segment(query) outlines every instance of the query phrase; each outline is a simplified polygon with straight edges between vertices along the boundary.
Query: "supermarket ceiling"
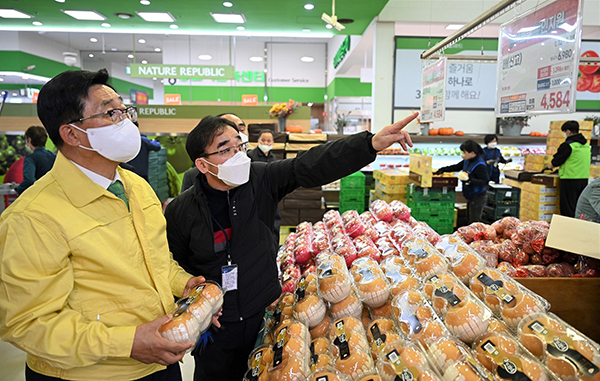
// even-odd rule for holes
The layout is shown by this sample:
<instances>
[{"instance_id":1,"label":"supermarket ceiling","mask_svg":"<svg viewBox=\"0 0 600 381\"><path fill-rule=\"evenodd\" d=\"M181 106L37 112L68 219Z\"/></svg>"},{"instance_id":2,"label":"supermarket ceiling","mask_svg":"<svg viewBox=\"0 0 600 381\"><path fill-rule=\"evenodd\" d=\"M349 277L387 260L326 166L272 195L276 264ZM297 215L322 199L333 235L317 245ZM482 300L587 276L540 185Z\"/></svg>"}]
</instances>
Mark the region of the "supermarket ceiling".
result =
<instances>
[{"instance_id":1,"label":"supermarket ceiling","mask_svg":"<svg viewBox=\"0 0 600 381\"><path fill-rule=\"evenodd\" d=\"M381 12L389 0L337 0L335 12L339 19L352 20L342 32L326 28L326 23L320 19L323 13L332 14L332 0L281 1L277 0L232 0L228 2L221 0L103 0L93 1L71 0L0 0L0 8L16 10L25 14L24 18L0 18L0 30L10 30L88 32L154 34L269 36L286 37L329 37L336 34L361 35L375 16ZM223 23L216 22L211 13L243 15L243 22ZM79 20L64 12L69 10L84 11L95 11L92 15L97 20ZM155 16L159 13L166 13L166 20L157 22L147 21L142 17Z\"/></svg>"}]
</instances>

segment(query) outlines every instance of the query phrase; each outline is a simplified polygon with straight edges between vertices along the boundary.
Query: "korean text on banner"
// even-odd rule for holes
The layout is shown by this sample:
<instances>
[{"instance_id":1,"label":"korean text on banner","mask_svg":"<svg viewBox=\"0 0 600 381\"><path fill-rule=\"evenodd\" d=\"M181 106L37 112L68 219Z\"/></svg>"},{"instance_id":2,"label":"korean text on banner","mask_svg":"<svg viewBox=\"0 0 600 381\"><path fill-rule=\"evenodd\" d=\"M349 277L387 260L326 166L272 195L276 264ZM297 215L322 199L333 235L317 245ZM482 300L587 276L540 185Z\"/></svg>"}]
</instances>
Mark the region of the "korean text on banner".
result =
<instances>
[{"instance_id":1,"label":"korean text on banner","mask_svg":"<svg viewBox=\"0 0 600 381\"><path fill-rule=\"evenodd\" d=\"M427 66L422 69L422 89L420 117L421 122L443 121L445 117L446 87L446 58L442 58L432 64Z\"/></svg>"},{"instance_id":2,"label":"korean text on banner","mask_svg":"<svg viewBox=\"0 0 600 381\"><path fill-rule=\"evenodd\" d=\"M578 60L581 41L581 27L582 23L581 8L581 0L552 0L501 26L498 50L496 116L549 113L571 113L575 111L576 89L578 73Z\"/></svg>"}]
</instances>

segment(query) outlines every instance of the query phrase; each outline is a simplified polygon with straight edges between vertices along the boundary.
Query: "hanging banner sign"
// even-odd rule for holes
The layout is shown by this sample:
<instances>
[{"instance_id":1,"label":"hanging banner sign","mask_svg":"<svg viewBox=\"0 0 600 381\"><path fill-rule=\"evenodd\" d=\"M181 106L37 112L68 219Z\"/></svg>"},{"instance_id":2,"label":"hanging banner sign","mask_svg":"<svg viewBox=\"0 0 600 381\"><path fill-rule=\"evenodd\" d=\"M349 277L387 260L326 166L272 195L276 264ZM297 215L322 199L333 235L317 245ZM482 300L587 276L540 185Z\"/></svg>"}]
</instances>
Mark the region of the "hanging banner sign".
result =
<instances>
[{"instance_id":1,"label":"hanging banner sign","mask_svg":"<svg viewBox=\"0 0 600 381\"><path fill-rule=\"evenodd\" d=\"M130 64L131 72L130 76L133 78L174 78L197 79L234 79L234 66L216 66L194 65L171 65L149 64Z\"/></svg>"},{"instance_id":2,"label":"hanging banner sign","mask_svg":"<svg viewBox=\"0 0 600 381\"><path fill-rule=\"evenodd\" d=\"M446 89L446 58L442 58L432 64L427 66L422 69L422 82L421 99L420 118L421 122L443 121L445 117Z\"/></svg>"},{"instance_id":3,"label":"hanging banner sign","mask_svg":"<svg viewBox=\"0 0 600 381\"><path fill-rule=\"evenodd\" d=\"M497 92L495 112L497 116L551 113L571 113L575 111L578 73L578 63L581 40L582 17L581 12L582 7L581 0L553 0L545 3L533 10L501 26L498 50Z\"/></svg>"}]
</instances>

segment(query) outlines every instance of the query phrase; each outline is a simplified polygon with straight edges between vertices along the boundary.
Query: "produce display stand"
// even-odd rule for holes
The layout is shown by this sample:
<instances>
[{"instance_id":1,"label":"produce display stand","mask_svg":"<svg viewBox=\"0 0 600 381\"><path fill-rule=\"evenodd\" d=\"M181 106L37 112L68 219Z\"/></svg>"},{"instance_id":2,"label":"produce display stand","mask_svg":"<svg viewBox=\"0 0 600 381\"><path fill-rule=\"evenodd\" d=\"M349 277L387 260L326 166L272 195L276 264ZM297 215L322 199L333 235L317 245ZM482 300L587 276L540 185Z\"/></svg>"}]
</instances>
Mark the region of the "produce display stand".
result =
<instances>
[{"instance_id":1,"label":"produce display stand","mask_svg":"<svg viewBox=\"0 0 600 381\"><path fill-rule=\"evenodd\" d=\"M600 342L600 322L597 320L600 315L600 278L513 278L525 287L545 298L551 305L550 311L554 313L576 328L596 342Z\"/></svg>"}]
</instances>

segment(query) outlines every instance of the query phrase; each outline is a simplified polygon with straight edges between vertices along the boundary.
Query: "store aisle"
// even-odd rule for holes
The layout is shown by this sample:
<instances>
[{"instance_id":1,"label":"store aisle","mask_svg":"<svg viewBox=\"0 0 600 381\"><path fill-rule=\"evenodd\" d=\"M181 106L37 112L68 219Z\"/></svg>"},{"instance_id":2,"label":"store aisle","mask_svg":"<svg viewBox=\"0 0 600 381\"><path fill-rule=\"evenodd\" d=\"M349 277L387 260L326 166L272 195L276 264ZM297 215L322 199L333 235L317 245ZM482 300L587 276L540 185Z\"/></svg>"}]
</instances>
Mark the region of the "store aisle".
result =
<instances>
[{"instance_id":1,"label":"store aisle","mask_svg":"<svg viewBox=\"0 0 600 381\"><path fill-rule=\"evenodd\" d=\"M0 379L8 381L24 381L25 379L24 371L26 358L26 354L9 343L0 340L0 368L1 370ZM181 365L182 373L184 381L193 381L194 363L193 358L188 354L186 354Z\"/></svg>"}]
</instances>

